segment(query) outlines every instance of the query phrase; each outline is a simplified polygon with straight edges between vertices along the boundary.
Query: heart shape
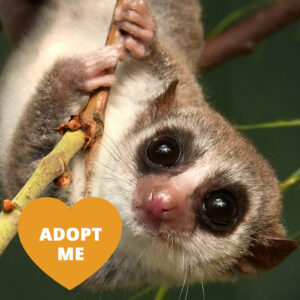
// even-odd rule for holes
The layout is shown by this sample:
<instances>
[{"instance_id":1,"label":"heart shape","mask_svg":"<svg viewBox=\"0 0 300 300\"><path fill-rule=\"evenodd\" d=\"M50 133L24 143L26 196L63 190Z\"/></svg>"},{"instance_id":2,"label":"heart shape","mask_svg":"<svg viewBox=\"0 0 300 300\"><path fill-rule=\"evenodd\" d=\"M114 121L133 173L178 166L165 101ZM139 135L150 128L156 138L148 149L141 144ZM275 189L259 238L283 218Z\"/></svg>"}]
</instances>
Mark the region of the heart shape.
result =
<instances>
[{"instance_id":1,"label":"heart shape","mask_svg":"<svg viewBox=\"0 0 300 300\"><path fill-rule=\"evenodd\" d=\"M79 201L70 209L60 200L52 198L40 198L29 203L21 213L18 225L18 231L21 242L25 250L35 264L49 276L63 286L70 290L74 288L96 272L112 255L118 244L121 236L122 226L120 215L114 206L107 201L99 198L87 198Z\"/></svg>"}]
</instances>

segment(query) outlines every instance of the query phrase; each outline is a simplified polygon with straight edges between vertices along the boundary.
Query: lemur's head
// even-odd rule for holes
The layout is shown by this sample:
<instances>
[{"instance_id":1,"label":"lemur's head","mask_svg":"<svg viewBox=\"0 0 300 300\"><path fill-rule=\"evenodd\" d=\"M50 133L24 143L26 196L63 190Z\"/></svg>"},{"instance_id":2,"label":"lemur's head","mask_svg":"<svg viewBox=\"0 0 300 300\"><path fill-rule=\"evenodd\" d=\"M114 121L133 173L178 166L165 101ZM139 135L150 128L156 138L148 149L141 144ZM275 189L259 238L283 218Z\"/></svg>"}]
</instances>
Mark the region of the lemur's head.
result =
<instances>
[{"instance_id":1,"label":"lemur's head","mask_svg":"<svg viewBox=\"0 0 300 300\"><path fill-rule=\"evenodd\" d=\"M297 247L296 242L286 238L286 233L280 221L281 215L281 205L279 184L270 166L247 140L217 113L206 104L197 102L202 93L196 88L193 93L182 92L185 86L176 82L171 84L165 93L153 101L152 106L142 115L134 128L119 147L120 159L115 165L112 173L115 178L111 188L115 192L110 201L118 208L123 220L123 235L117 253L125 253L124 260L128 257L135 257L132 268L139 269L140 279L145 284L182 284L184 277L189 282L226 279L235 277L238 273L251 274L268 270L277 265Z\"/></svg>"}]
</instances>

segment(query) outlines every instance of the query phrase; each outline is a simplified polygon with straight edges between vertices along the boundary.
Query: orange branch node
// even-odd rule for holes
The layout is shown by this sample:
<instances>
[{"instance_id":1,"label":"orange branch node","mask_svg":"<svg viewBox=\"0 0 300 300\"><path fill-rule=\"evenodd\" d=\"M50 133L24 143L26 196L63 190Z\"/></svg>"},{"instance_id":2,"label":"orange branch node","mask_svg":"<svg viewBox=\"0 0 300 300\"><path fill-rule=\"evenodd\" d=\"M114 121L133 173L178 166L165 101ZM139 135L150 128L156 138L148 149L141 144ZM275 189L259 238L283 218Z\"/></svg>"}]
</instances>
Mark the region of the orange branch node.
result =
<instances>
[{"instance_id":1,"label":"orange branch node","mask_svg":"<svg viewBox=\"0 0 300 300\"><path fill-rule=\"evenodd\" d=\"M2 204L2 210L7 213L11 212L16 208L16 204L12 201L7 199L3 201Z\"/></svg>"}]
</instances>

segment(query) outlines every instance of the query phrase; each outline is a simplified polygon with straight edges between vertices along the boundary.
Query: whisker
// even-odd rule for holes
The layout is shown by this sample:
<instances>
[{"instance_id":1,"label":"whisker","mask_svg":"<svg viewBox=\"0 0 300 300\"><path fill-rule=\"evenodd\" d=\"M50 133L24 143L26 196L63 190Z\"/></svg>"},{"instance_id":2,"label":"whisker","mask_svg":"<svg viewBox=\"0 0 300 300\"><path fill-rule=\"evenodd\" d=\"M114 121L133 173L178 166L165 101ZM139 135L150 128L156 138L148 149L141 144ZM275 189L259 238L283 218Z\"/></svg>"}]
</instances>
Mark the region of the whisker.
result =
<instances>
[{"instance_id":1,"label":"whisker","mask_svg":"<svg viewBox=\"0 0 300 300\"><path fill-rule=\"evenodd\" d=\"M187 268L186 270L183 283L181 290L179 295L178 300L180 300L183 293L184 287L186 282L187 272Z\"/></svg>"},{"instance_id":2,"label":"whisker","mask_svg":"<svg viewBox=\"0 0 300 300\"><path fill-rule=\"evenodd\" d=\"M187 285L185 297L185 300L187 300L189 289L189 285Z\"/></svg>"},{"instance_id":3,"label":"whisker","mask_svg":"<svg viewBox=\"0 0 300 300\"><path fill-rule=\"evenodd\" d=\"M107 180L115 181L116 179L117 178L109 177L100 177L100 179ZM123 190L129 192L131 192L131 189L127 189L123 187L120 188ZM129 186L129 182L128 184L126 181L123 182ZM123 181L122 179L118 179L118 180Z\"/></svg>"},{"instance_id":4,"label":"whisker","mask_svg":"<svg viewBox=\"0 0 300 300\"><path fill-rule=\"evenodd\" d=\"M136 260L136 264L133 264L129 272L128 271L129 274L136 269L136 267L139 261L145 252L146 248L145 246L144 250L142 250L140 254L137 258Z\"/></svg>"},{"instance_id":5,"label":"whisker","mask_svg":"<svg viewBox=\"0 0 300 300\"><path fill-rule=\"evenodd\" d=\"M109 140L115 148L113 149L116 149L118 151L119 157L122 157L123 156L123 152L122 154L118 146L117 145L109 135L104 133L104 134Z\"/></svg>"},{"instance_id":6,"label":"whisker","mask_svg":"<svg viewBox=\"0 0 300 300\"><path fill-rule=\"evenodd\" d=\"M122 176L122 174L118 174L115 170L105 164L101 162L98 162L99 164L105 168L106 168L106 173L109 175L113 176L117 178L122 178L119 176ZM128 184L129 183L133 182L129 180L128 177L123 176L123 179L127 179L128 180ZM109 171L111 172L107 172L107 170Z\"/></svg>"},{"instance_id":7,"label":"whisker","mask_svg":"<svg viewBox=\"0 0 300 300\"><path fill-rule=\"evenodd\" d=\"M203 280L201 280L202 291L203 299L204 300L205 300L205 293Z\"/></svg>"},{"instance_id":8,"label":"whisker","mask_svg":"<svg viewBox=\"0 0 300 300\"><path fill-rule=\"evenodd\" d=\"M105 134L106 137L108 138L105 148L108 152L108 153L112 155L113 150L114 152L114 154L118 156L119 160L123 163L124 166L130 170L132 174L136 176L137 175L136 172L131 166L127 165L123 158L124 154L125 153L122 153L117 145L109 135ZM134 156L131 155L128 157L129 156L127 155L131 153L129 152L126 154L130 161ZM117 159L115 155L114 158L117 162ZM108 142L108 140L112 145L112 147ZM117 154L116 152L115 150L117 150ZM108 148L109 146L109 150Z\"/></svg>"},{"instance_id":9,"label":"whisker","mask_svg":"<svg viewBox=\"0 0 300 300\"><path fill-rule=\"evenodd\" d=\"M146 246L144 249L138 257L137 260L138 263L139 261L145 252L146 250Z\"/></svg>"},{"instance_id":10,"label":"whisker","mask_svg":"<svg viewBox=\"0 0 300 300\"><path fill-rule=\"evenodd\" d=\"M117 175L116 172L113 172L115 171L104 164L100 162L101 165L111 171L111 173L107 172L107 175L112 176L114 176L110 178L114 178L113 177L122 181L126 183L130 186L131 186L132 182L133 181L129 181L128 178L124 177L120 177L120 175Z\"/></svg>"}]
</instances>

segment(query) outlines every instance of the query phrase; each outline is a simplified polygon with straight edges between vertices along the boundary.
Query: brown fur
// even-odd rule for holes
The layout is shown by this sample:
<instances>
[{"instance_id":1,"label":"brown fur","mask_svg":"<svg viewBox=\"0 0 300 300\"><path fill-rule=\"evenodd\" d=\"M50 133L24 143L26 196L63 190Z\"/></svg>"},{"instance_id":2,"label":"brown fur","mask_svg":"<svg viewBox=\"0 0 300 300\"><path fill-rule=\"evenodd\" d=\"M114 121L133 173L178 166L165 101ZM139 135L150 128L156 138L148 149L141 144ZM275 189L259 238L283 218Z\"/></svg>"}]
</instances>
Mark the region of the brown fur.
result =
<instances>
[{"instance_id":1,"label":"brown fur","mask_svg":"<svg viewBox=\"0 0 300 300\"><path fill-rule=\"evenodd\" d=\"M3 26L8 35L13 43L17 43L26 33L30 28L34 21L36 13L45 0L0 0L0 19Z\"/></svg>"},{"instance_id":2,"label":"brown fur","mask_svg":"<svg viewBox=\"0 0 300 300\"><path fill-rule=\"evenodd\" d=\"M5 165L3 181L4 190L9 198L12 199L30 177L37 165L40 159L51 151L59 140L60 136L54 129L61 123L69 119L71 115L77 112L72 105L74 98L81 99L84 92L77 89L80 86L82 69L79 62L74 63L74 60L60 60L55 64L51 70L40 83L39 88L22 118L14 134L14 140L10 148L10 154Z\"/></svg>"}]
</instances>

